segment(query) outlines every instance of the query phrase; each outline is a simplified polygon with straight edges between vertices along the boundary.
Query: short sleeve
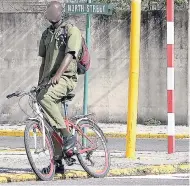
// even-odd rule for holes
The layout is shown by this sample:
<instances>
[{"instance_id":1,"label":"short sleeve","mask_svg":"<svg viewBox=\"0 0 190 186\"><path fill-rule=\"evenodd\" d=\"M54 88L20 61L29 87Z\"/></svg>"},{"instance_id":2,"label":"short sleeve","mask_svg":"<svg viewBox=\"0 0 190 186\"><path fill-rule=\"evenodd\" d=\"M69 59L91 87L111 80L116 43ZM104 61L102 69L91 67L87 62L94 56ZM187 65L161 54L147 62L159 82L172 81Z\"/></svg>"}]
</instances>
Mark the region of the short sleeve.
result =
<instances>
[{"instance_id":1,"label":"short sleeve","mask_svg":"<svg viewBox=\"0 0 190 186\"><path fill-rule=\"evenodd\" d=\"M82 38L80 30L75 26L72 26L68 28L68 40L66 49L65 53L69 53L69 52L73 53L75 58L77 58L81 49L82 45Z\"/></svg>"},{"instance_id":2,"label":"short sleeve","mask_svg":"<svg viewBox=\"0 0 190 186\"><path fill-rule=\"evenodd\" d=\"M43 35L42 35L39 46L39 51L38 55L41 57L45 57L46 53L46 49L44 41L44 39Z\"/></svg>"}]
</instances>

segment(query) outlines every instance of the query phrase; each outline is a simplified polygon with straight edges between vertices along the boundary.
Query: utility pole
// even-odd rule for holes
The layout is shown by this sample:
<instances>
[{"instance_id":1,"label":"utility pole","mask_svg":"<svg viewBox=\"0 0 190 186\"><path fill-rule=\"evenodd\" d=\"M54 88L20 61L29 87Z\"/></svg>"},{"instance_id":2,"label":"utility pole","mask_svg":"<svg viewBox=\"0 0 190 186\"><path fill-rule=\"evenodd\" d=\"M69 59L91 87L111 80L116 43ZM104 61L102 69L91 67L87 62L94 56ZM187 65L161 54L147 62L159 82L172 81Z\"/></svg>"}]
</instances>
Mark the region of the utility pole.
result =
<instances>
[{"instance_id":1,"label":"utility pole","mask_svg":"<svg viewBox=\"0 0 190 186\"><path fill-rule=\"evenodd\" d=\"M136 130L137 120L138 100L139 79L140 58L140 35L141 15L141 0L132 0L131 3L131 23L130 44L130 63L129 74L128 103L128 115L126 143L126 157L134 159L136 155L135 153L136 147Z\"/></svg>"}]
</instances>

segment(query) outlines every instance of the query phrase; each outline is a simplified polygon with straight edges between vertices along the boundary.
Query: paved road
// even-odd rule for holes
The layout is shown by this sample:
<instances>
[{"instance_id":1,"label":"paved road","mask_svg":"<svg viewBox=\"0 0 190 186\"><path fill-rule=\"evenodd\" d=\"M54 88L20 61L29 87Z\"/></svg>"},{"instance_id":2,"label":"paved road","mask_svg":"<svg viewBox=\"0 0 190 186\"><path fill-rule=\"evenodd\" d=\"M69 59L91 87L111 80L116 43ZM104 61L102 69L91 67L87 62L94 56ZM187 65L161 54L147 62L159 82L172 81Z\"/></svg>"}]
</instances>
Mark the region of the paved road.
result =
<instances>
[{"instance_id":1,"label":"paved road","mask_svg":"<svg viewBox=\"0 0 190 186\"><path fill-rule=\"evenodd\" d=\"M137 146L136 150L141 151L158 151L160 152L167 151L167 140L165 139L137 139ZM0 147L16 148L20 148L24 147L24 141L23 137L0 137ZM125 151L125 145L126 147L125 139L117 138L109 138L108 141L109 149L112 150L118 150ZM187 139L179 139L181 140L176 140L176 151L179 152L184 152L189 150L189 140Z\"/></svg>"},{"instance_id":2,"label":"paved road","mask_svg":"<svg viewBox=\"0 0 190 186\"><path fill-rule=\"evenodd\" d=\"M37 181L29 182L23 182L15 183L1 184L5 186L8 185L74 185L72 186L77 185L173 185L189 185L189 175L187 174L177 174L175 175L159 175L157 176L153 175L147 176L123 177L113 177L101 179L93 179L95 178L87 179L67 180L58 181L44 182L35 182Z\"/></svg>"}]
</instances>

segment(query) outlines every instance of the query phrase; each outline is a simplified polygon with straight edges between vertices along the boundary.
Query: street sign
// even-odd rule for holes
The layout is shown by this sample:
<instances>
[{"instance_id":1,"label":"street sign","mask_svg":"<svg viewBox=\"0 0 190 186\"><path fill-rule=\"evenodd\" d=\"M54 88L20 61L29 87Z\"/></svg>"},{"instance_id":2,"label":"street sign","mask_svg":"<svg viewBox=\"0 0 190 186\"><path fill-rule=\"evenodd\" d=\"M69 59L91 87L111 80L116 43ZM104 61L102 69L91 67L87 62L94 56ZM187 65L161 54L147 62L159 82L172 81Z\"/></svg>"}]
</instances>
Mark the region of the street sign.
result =
<instances>
[{"instance_id":1,"label":"street sign","mask_svg":"<svg viewBox=\"0 0 190 186\"><path fill-rule=\"evenodd\" d=\"M110 4L94 3L84 4L86 3L77 3L75 4L71 3L67 3L65 7L65 9L66 13L75 14L102 14L111 15L112 13L112 5Z\"/></svg>"},{"instance_id":2,"label":"street sign","mask_svg":"<svg viewBox=\"0 0 190 186\"><path fill-rule=\"evenodd\" d=\"M88 3L88 0L66 0L66 3ZM91 3L96 3L96 0L91 0Z\"/></svg>"},{"instance_id":3,"label":"street sign","mask_svg":"<svg viewBox=\"0 0 190 186\"><path fill-rule=\"evenodd\" d=\"M88 3L88 1L86 0L67 0L67 3Z\"/></svg>"}]
</instances>

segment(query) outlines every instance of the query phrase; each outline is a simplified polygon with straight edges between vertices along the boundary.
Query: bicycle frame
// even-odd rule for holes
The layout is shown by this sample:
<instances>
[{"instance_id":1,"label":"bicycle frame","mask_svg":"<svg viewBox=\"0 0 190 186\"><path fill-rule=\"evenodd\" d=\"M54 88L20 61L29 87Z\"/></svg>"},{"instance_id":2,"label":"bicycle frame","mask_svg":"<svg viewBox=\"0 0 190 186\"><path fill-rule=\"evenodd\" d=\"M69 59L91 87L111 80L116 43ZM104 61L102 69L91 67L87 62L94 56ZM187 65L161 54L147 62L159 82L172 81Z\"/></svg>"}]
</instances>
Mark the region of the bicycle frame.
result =
<instances>
[{"instance_id":1,"label":"bicycle frame","mask_svg":"<svg viewBox=\"0 0 190 186\"><path fill-rule=\"evenodd\" d=\"M43 141L43 148L45 151L45 130L44 117L41 111L40 112L40 108L37 102L38 101L33 101L34 107L35 107L35 111L38 115L40 117L34 118L29 118L26 120L32 120L32 121L36 120L40 122L42 125L42 131L43 137L42 135ZM34 136L35 140L34 138L35 142L35 151L36 149L36 133L34 133Z\"/></svg>"},{"instance_id":2,"label":"bicycle frame","mask_svg":"<svg viewBox=\"0 0 190 186\"><path fill-rule=\"evenodd\" d=\"M87 135L79 128L78 123L83 120L85 119L83 118L80 119L76 121L78 122L74 123L72 122L68 119L65 120L65 124L66 124L68 131L70 126L72 129L72 130L73 133L71 134L75 135L76 130L79 133L90 142L91 142L92 146L93 145L93 141L89 139ZM54 137L62 148L63 146L63 139L54 131L53 135ZM78 151L78 153L82 154L83 153L91 151L96 149L96 147L89 147L91 148L86 148Z\"/></svg>"},{"instance_id":3,"label":"bicycle frame","mask_svg":"<svg viewBox=\"0 0 190 186\"><path fill-rule=\"evenodd\" d=\"M75 135L76 131L82 135L82 137L86 138L93 146L93 143L88 137L78 126L79 123L83 120L88 119L84 117L82 118L77 120L76 123L71 122L68 118L68 105L65 101L63 104L64 108L64 115L65 115L64 119L68 132L70 127L72 128L72 135ZM39 103L35 100L33 100L33 102L36 112L37 113L39 117L35 118L28 118L28 120L32 120L32 121L36 120L40 122L42 127L42 132L43 138L42 136L43 142L43 149L44 151L46 147L45 142L45 127L49 132L49 129L47 125L46 127L44 120L44 116L40 109ZM61 149L64 145L63 140L60 136L50 124L49 127L51 127L52 131L52 135L59 144L60 146ZM84 153L88 151L93 151L91 150L97 149L92 147L90 148L79 150L80 155L81 154ZM34 133L35 147L35 151L36 149L36 133ZM42 109L43 111L43 108Z\"/></svg>"},{"instance_id":4,"label":"bicycle frame","mask_svg":"<svg viewBox=\"0 0 190 186\"><path fill-rule=\"evenodd\" d=\"M29 125L26 125L24 139L27 156L32 168L38 177L44 181L52 179L54 175L54 171L53 166L56 161L64 159L67 165L70 166L74 164L76 160L71 156L76 155L81 165L88 174L94 177L104 177L108 172L110 164L109 161L110 156L106 144L107 141L101 130L93 119L88 119L91 114L85 115L77 115L69 119L68 116L68 106L67 102L72 100L74 94L69 94L61 100L62 104L64 107L64 119L66 126L67 130L72 133L72 135L76 136L77 141L73 148L68 150L66 153L64 150L64 139L60 133L61 131L55 127L51 125L47 117L45 110L36 97L37 94L42 87L32 87L30 91L27 92L23 91L17 91L6 96L9 99L13 97L23 97L27 95L29 96L29 101L32 101L32 108L36 116L27 118L30 122L29 121ZM102 168L104 168L101 172L98 165L98 170L94 172L89 169L84 161L86 160L90 161L91 165L93 166L95 165L91 158L94 150L98 149L99 146L97 140L100 138L104 148L106 165ZM29 148L29 143L30 137L34 139L34 145L35 147L34 154L39 154L42 152L46 154L46 150L49 150L50 156L51 167L45 168L41 170L36 167L34 160L35 158L31 157L32 154ZM88 135L87 128L91 128L93 132L97 135L97 138L91 139ZM38 151L37 137L42 137L42 140L39 146L39 150ZM32 133L30 131L31 127L33 131L33 135L29 135ZM20 107L23 112L28 115L24 110ZM44 174L48 173L48 177L44 176ZM80 156L84 153L86 157ZM84 142L89 142L88 145ZM94 136L94 133L91 134ZM96 152L99 153L99 151Z\"/></svg>"}]
</instances>

